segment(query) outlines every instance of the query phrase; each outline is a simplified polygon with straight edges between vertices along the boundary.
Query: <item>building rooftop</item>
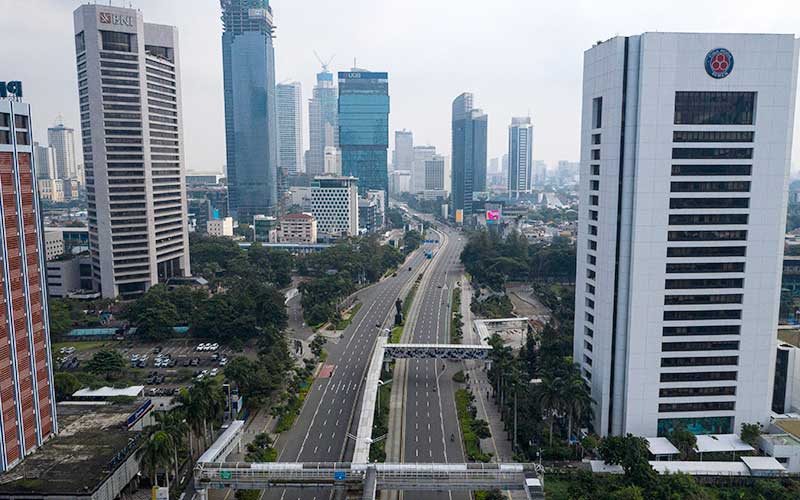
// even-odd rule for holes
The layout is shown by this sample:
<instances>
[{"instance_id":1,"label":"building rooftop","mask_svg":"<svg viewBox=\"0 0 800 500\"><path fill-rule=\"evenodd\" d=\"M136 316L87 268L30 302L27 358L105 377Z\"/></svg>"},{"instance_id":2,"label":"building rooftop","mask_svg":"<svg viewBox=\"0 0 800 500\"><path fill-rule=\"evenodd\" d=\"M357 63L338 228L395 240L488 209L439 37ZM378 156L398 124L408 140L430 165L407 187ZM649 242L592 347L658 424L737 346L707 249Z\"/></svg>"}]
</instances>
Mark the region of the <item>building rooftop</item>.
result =
<instances>
[{"instance_id":1,"label":"building rooftop","mask_svg":"<svg viewBox=\"0 0 800 500\"><path fill-rule=\"evenodd\" d=\"M136 403L95 406L58 404L57 408L60 431L59 435L47 442L38 450L8 472L0 475L0 496L25 494L33 496L42 494L71 496L91 494L136 448L140 433L127 430L127 419L141 405L141 401Z\"/></svg>"},{"instance_id":2,"label":"building rooftop","mask_svg":"<svg viewBox=\"0 0 800 500\"><path fill-rule=\"evenodd\" d=\"M662 437L648 437L647 440L650 453L657 456L660 455L675 455L679 454L679 450L666 438Z\"/></svg>"},{"instance_id":3,"label":"building rooftop","mask_svg":"<svg viewBox=\"0 0 800 500\"><path fill-rule=\"evenodd\" d=\"M754 448L742 440L735 434L713 434L711 435L700 435L696 436L697 441L696 445L696 449L699 453L720 452L742 452L753 451Z\"/></svg>"},{"instance_id":4,"label":"building rooftop","mask_svg":"<svg viewBox=\"0 0 800 500\"><path fill-rule=\"evenodd\" d=\"M292 213L284 216L284 219L296 219L309 220L314 218L313 215L306 213Z\"/></svg>"},{"instance_id":5,"label":"building rooftop","mask_svg":"<svg viewBox=\"0 0 800 500\"><path fill-rule=\"evenodd\" d=\"M782 419L776 420L773 423L778 427L794 437L800 439L800 420L794 419Z\"/></svg>"},{"instance_id":6,"label":"building rooftop","mask_svg":"<svg viewBox=\"0 0 800 500\"><path fill-rule=\"evenodd\" d=\"M97 389L84 388L77 391L71 396L78 398L84 398L99 397L106 398L122 396L127 397L138 397L142 392L145 386L138 385L125 388L102 387Z\"/></svg>"}]
</instances>

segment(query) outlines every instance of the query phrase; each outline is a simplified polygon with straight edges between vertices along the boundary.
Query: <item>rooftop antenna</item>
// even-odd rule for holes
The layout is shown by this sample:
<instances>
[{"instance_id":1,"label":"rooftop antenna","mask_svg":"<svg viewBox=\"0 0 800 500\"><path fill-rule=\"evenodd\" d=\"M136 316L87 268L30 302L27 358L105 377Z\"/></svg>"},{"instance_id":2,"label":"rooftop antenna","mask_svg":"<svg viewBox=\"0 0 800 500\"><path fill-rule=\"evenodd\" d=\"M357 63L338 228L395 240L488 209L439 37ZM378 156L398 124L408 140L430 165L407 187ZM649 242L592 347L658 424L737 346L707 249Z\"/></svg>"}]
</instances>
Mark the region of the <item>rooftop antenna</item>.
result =
<instances>
[{"instance_id":1,"label":"rooftop antenna","mask_svg":"<svg viewBox=\"0 0 800 500\"><path fill-rule=\"evenodd\" d=\"M329 70L329 66L333 60L335 56L335 54L330 57L327 61L323 60L319 55L316 50L312 50L315 56L322 66L323 70L323 71L328 72Z\"/></svg>"}]
</instances>

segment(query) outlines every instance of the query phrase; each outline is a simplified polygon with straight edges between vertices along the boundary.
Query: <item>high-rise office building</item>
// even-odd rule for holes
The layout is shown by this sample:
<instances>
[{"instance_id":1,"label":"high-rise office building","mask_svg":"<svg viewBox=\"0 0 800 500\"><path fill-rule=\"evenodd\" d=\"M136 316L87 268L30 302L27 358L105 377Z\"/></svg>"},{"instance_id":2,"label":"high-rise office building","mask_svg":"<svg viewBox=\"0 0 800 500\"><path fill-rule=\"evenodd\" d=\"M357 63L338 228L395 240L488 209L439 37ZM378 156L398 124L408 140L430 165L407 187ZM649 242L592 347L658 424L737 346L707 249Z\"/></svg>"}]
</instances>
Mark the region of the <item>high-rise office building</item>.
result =
<instances>
[{"instance_id":1,"label":"high-rise office building","mask_svg":"<svg viewBox=\"0 0 800 500\"><path fill-rule=\"evenodd\" d=\"M358 187L361 194L369 190L382 190L388 192L388 179L387 156L389 137L388 116L390 110L388 88L388 72L371 72L354 68L351 72L339 72L339 140L342 157L342 175L358 177Z\"/></svg>"},{"instance_id":2,"label":"high-rise office building","mask_svg":"<svg viewBox=\"0 0 800 500\"><path fill-rule=\"evenodd\" d=\"M329 236L354 236L358 234L359 222L359 210L358 179L347 176L318 176L312 181L311 192L312 215L317 219L317 227L319 232Z\"/></svg>"},{"instance_id":3,"label":"high-rise office building","mask_svg":"<svg viewBox=\"0 0 800 500\"><path fill-rule=\"evenodd\" d=\"M190 274L181 106L180 64L177 29L171 26L145 23L140 10L85 4L75 10L74 17L79 93L87 191L91 257L95 282L104 297L134 297L142 294L151 286L172 277Z\"/></svg>"},{"instance_id":4,"label":"high-rise office building","mask_svg":"<svg viewBox=\"0 0 800 500\"><path fill-rule=\"evenodd\" d=\"M306 173L310 175L319 175L325 172L325 152L328 147L336 149L339 145L338 110L338 94L334 81L333 74L327 70L327 66L323 66L323 70L317 74L317 81L313 91L312 97L309 102L309 149L306 156Z\"/></svg>"},{"instance_id":5,"label":"high-rise office building","mask_svg":"<svg viewBox=\"0 0 800 500\"><path fill-rule=\"evenodd\" d=\"M697 434L740 432L742 423L768 423L770 413L781 275L798 63L798 43L792 35L648 33L600 42L584 54L579 229L576 284L574 358L590 386L594 407L594 430L602 435L631 433L643 436L664 436L680 425Z\"/></svg>"},{"instance_id":6,"label":"high-rise office building","mask_svg":"<svg viewBox=\"0 0 800 500\"><path fill-rule=\"evenodd\" d=\"M34 142L33 151L35 157L36 167L36 175L37 179L45 180L56 179L58 178L57 169L57 162L54 148L40 145L38 142Z\"/></svg>"},{"instance_id":7,"label":"high-rise office building","mask_svg":"<svg viewBox=\"0 0 800 500\"><path fill-rule=\"evenodd\" d=\"M392 168L394 170L412 170L412 165L414 160L413 143L413 132L405 130L395 131L395 147L393 151Z\"/></svg>"},{"instance_id":8,"label":"high-rise office building","mask_svg":"<svg viewBox=\"0 0 800 500\"><path fill-rule=\"evenodd\" d=\"M278 141L275 90L275 70L273 41L273 15L268 0L220 0L222 9L223 34L222 39L227 165L227 175L230 209L234 218L248 223L255 214L272 214L278 210Z\"/></svg>"},{"instance_id":9,"label":"high-rise office building","mask_svg":"<svg viewBox=\"0 0 800 500\"><path fill-rule=\"evenodd\" d=\"M74 142L74 130L65 126L60 120L55 126L48 128L47 133L49 146L53 148L55 153L56 169L56 178L63 179L78 179L78 173Z\"/></svg>"},{"instance_id":10,"label":"high-rise office building","mask_svg":"<svg viewBox=\"0 0 800 500\"><path fill-rule=\"evenodd\" d=\"M302 171L304 153L302 115L302 89L300 81L276 85L276 92L278 129L279 160L278 164L280 168L285 169L289 175L294 175Z\"/></svg>"},{"instance_id":11,"label":"high-rise office building","mask_svg":"<svg viewBox=\"0 0 800 500\"><path fill-rule=\"evenodd\" d=\"M2 410L0 418L0 471L7 471L57 433L56 414L46 288L43 276L46 268L39 200L36 189L31 117L31 109L18 97L0 98L0 187L3 193L0 205L0 245L3 257L0 267L0 293L5 306L0 309L0 345L0 389L2 393Z\"/></svg>"},{"instance_id":12,"label":"high-rise office building","mask_svg":"<svg viewBox=\"0 0 800 500\"><path fill-rule=\"evenodd\" d=\"M534 164L533 169L534 172L533 177L533 183L537 186L542 186L546 183L547 179L547 166L545 162L541 160L534 160Z\"/></svg>"},{"instance_id":13,"label":"high-rise office building","mask_svg":"<svg viewBox=\"0 0 800 500\"><path fill-rule=\"evenodd\" d=\"M424 179L424 190L444 190L445 164L445 160L444 156L435 154L431 158L424 161L424 170L425 174Z\"/></svg>"},{"instance_id":14,"label":"high-rise office building","mask_svg":"<svg viewBox=\"0 0 800 500\"><path fill-rule=\"evenodd\" d=\"M415 146L413 149L412 178L412 193L419 193L426 189L426 161L432 159L436 154L436 149L434 146L427 145L423 146Z\"/></svg>"},{"instance_id":15,"label":"high-rise office building","mask_svg":"<svg viewBox=\"0 0 800 500\"><path fill-rule=\"evenodd\" d=\"M488 117L480 110L473 107L473 93L463 93L454 100L452 106L452 159L451 174L452 212L456 217L457 211L462 210L465 218L473 213L473 193L486 191L487 141L487 131Z\"/></svg>"},{"instance_id":16,"label":"high-rise office building","mask_svg":"<svg viewBox=\"0 0 800 500\"><path fill-rule=\"evenodd\" d=\"M527 193L531 192L532 169L533 163L532 156L533 128L530 117L514 117L509 127L509 168L507 181L509 196L515 197L522 193Z\"/></svg>"}]
</instances>

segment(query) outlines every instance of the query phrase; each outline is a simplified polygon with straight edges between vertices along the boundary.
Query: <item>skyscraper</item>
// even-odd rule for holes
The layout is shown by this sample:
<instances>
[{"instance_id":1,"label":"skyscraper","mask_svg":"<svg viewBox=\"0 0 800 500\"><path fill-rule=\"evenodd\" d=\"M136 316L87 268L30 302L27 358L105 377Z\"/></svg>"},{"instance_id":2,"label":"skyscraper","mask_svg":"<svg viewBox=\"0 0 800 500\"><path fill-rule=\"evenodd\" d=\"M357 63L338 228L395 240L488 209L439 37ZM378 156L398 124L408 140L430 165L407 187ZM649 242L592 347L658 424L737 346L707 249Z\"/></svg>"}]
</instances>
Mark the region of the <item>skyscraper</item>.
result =
<instances>
[{"instance_id":1,"label":"skyscraper","mask_svg":"<svg viewBox=\"0 0 800 500\"><path fill-rule=\"evenodd\" d=\"M278 209L278 143L275 89L274 49L272 40L274 27L272 11L267 0L221 0L223 31L222 39L227 165L230 210L235 219L247 222L256 214L271 214Z\"/></svg>"},{"instance_id":2,"label":"skyscraper","mask_svg":"<svg viewBox=\"0 0 800 500\"><path fill-rule=\"evenodd\" d=\"M319 175L325 172L325 152L327 147L338 148L339 144L338 111L338 96L332 73L328 71L327 66L323 66L323 71L317 74L317 82L313 90L312 98L309 102L309 149L307 153L306 172L310 175Z\"/></svg>"},{"instance_id":3,"label":"skyscraper","mask_svg":"<svg viewBox=\"0 0 800 500\"><path fill-rule=\"evenodd\" d=\"M451 174L452 212L455 217L457 210L462 210L465 218L473 213L472 205L474 192L486 191L487 141L487 131L488 117L481 110L473 108L473 93L463 93L454 100L452 106L452 157Z\"/></svg>"},{"instance_id":4,"label":"skyscraper","mask_svg":"<svg viewBox=\"0 0 800 500\"><path fill-rule=\"evenodd\" d=\"M38 142L34 142L33 152L35 157L36 169L36 177L39 179L58 179L56 157L54 148L40 145Z\"/></svg>"},{"instance_id":5,"label":"skyscraper","mask_svg":"<svg viewBox=\"0 0 800 500\"><path fill-rule=\"evenodd\" d=\"M300 81L277 85L276 90L278 129L279 161L279 167L286 170L290 176L302 172L303 153L304 155L302 116L302 89Z\"/></svg>"},{"instance_id":6,"label":"skyscraper","mask_svg":"<svg viewBox=\"0 0 800 500\"><path fill-rule=\"evenodd\" d=\"M515 197L522 193L531 192L532 166L532 156L533 128L530 117L514 117L509 128L509 163L508 180L507 178L509 196Z\"/></svg>"},{"instance_id":7,"label":"skyscraper","mask_svg":"<svg viewBox=\"0 0 800 500\"><path fill-rule=\"evenodd\" d=\"M392 170L412 170L412 166L414 158L413 147L413 132L405 130L395 131L395 147L393 153Z\"/></svg>"},{"instance_id":8,"label":"skyscraper","mask_svg":"<svg viewBox=\"0 0 800 500\"><path fill-rule=\"evenodd\" d=\"M0 291L5 307L0 308L0 345L0 387L2 391L2 411L0 415L0 471L7 471L57 433L57 428L46 289L42 278L45 267L45 256L39 204L36 188L30 106L20 101L20 97L0 98L0 187L3 191L0 206L0 245L3 257L0 269Z\"/></svg>"},{"instance_id":9,"label":"skyscraper","mask_svg":"<svg viewBox=\"0 0 800 500\"><path fill-rule=\"evenodd\" d=\"M431 158L424 161L425 169L425 179L424 190L444 190L445 162L445 158L441 155L434 154Z\"/></svg>"},{"instance_id":10,"label":"skyscraper","mask_svg":"<svg viewBox=\"0 0 800 500\"><path fill-rule=\"evenodd\" d=\"M134 297L142 294L151 286L170 277L189 275L189 257L181 108L180 62L177 29L170 26L144 23L140 10L86 4L75 10L74 17L80 108L88 203L88 213L93 279L105 298Z\"/></svg>"},{"instance_id":11,"label":"skyscraper","mask_svg":"<svg viewBox=\"0 0 800 500\"><path fill-rule=\"evenodd\" d=\"M793 35L647 33L600 42L585 53L574 350L574 357L591 389L594 406L594 430L602 435L631 433L643 436L664 436L680 425L697 434L740 432L742 423L768 423L770 413L779 300L798 63L798 44Z\"/></svg>"},{"instance_id":12,"label":"skyscraper","mask_svg":"<svg viewBox=\"0 0 800 500\"><path fill-rule=\"evenodd\" d=\"M388 90L388 72L370 72L354 68L351 72L339 72L339 138L342 157L342 172L344 176L353 176L358 178L358 188L361 196L369 190L382 190L388 193L388 179L387 156L389 138L388 117L390 108Z\"/></svg>"},{"instance_id":13,"label":"skyscraper","mask_svg":"<svg viewBox=\"0 0 800 500\"><path fill-rule=\"evenodd\" d=\"M412 193L419 193L426 189L426 161L432 159L436 154L436 149L434 146L427 145L423 146L415 146L413 150L412 177Z\"/></svg>"},{"instance_id":14,"label":"skyscraper","mask_svg":"<svg viewBox=\"0 0 800 500\"><path fill-rule=\"evenodd\" d=\"M77 179L78 177L76 158L74 144L74 130L64 126L63 122L60 122L54 126L49 128L47 132L49 146L54 149L56 165L56 178L63 179Z\"/></svg>"}]
</instances>

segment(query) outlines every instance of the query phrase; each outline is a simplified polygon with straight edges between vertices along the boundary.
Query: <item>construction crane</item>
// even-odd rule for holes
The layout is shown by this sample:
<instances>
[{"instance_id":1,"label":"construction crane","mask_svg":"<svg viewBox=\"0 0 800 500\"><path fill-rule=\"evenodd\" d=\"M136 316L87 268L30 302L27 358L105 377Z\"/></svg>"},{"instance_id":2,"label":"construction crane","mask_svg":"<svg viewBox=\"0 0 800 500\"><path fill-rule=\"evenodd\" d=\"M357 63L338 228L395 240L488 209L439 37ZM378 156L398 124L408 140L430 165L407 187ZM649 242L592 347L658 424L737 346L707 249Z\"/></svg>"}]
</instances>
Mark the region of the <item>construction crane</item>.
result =
<instances>
[{"instance_id":1,"label":"construction crane","mask_svg":"<svg viewBox=\"0 0 800 500\"><path fill-rule=\"evenodd\" d=\"M313 52L315 56L322 66L323 70L323 71L328 72L329 70L329 66L333 60L335 56L335 54L330 57L327 61L323 60L316 51L317 50L313 50Z\"/></svg>"}]
</instances>

